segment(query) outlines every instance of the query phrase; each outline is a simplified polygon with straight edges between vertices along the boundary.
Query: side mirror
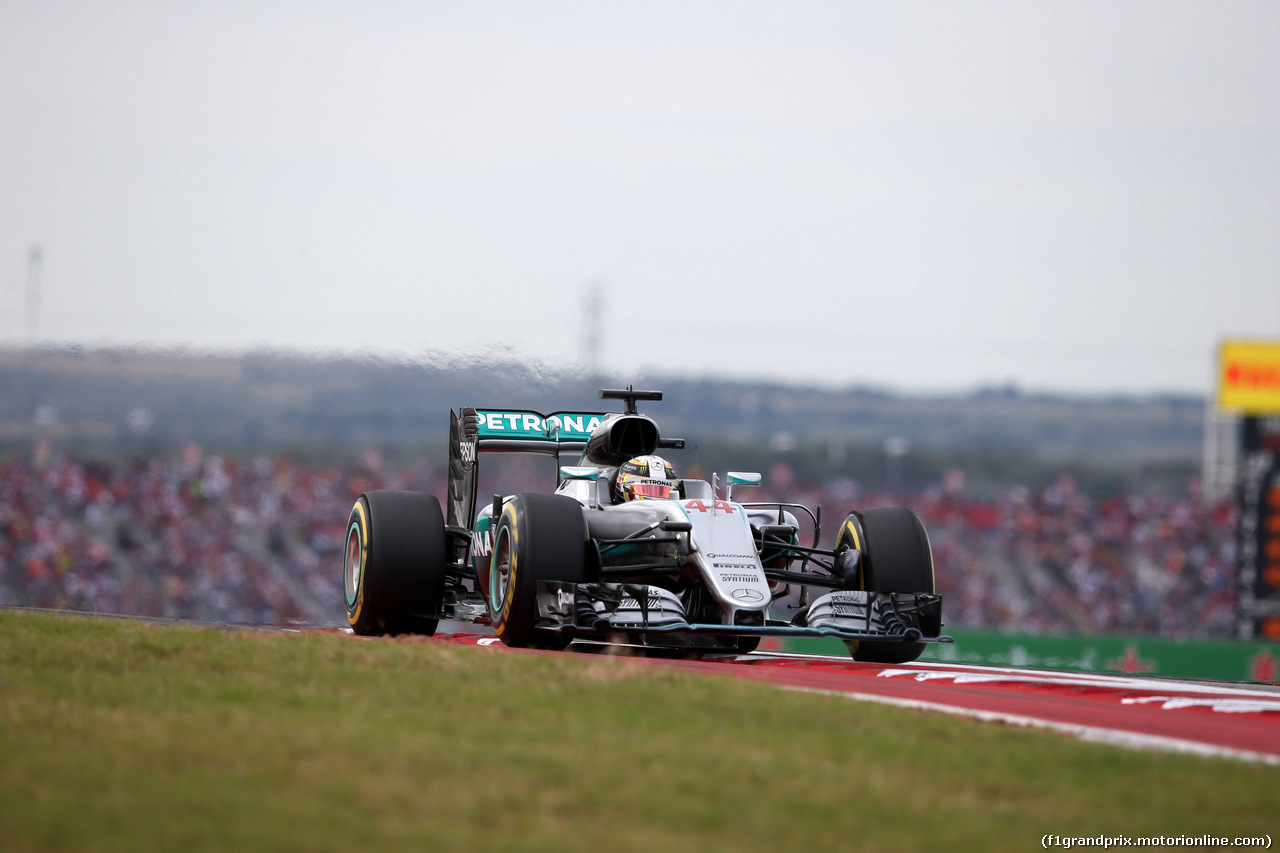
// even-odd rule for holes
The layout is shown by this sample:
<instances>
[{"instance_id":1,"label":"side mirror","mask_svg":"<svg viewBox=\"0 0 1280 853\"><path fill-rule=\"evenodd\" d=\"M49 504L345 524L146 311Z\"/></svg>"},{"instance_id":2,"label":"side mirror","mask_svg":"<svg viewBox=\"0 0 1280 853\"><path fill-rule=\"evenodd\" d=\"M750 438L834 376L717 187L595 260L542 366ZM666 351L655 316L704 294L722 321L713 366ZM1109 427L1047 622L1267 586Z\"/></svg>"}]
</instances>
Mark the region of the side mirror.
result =
<instances>
[{"instance_id":1,"label":"side mirror","mask_svg":"<svg viewBox=\"0 0 1280 853\"><path fill-rule=\"evenodd\" d=\"M598 482L602 473L601 469L587 466L561 466L558 471L562 481L575 481ZM599 488L592 490L595 496L594 503L595 508L600 508Z\"/></svg>"},{"instance_id":2,"label":"side mirror","mask_svg":"<svg viewBox=\"0 0 1280 853\"><path fill-rule=\"evenodd\" d=\"M757 473L741 472L735 472L731 471L726 473L726 500L731 500L732 493L732 489L735 485L746 487L755 487L761 485L762 479L761 474Z\"/></svg>"},{"instance_id":3,"label":"side mirror","mask_svg":"<svg viewBox=\"0 0 1280 853\"><path fill-rule=\"evenodd\" d=\"M600 469L592 467L563 466L558 469L562 480L578 480L593 481L598 480L602 472Z\"/></svg>"}]
</instances>

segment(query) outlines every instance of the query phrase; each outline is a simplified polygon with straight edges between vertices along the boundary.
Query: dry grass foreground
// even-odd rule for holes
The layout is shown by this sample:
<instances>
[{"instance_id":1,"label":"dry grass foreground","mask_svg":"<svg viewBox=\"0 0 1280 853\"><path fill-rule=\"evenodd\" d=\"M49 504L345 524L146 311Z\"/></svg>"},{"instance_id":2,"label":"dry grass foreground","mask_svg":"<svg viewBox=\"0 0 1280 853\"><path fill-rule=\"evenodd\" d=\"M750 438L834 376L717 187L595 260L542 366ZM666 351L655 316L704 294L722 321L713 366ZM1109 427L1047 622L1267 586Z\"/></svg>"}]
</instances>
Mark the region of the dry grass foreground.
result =
<instances>
[{"instance_id":1,"label":"dry grass foreground","mask_svg":"<svg viewBox=\"0 0 1280 853\"><path fill-rule=\"evenodd\" d=\"M227 632L58 615L0 611L0 847L16 851L282 851L419 850L470 851L1031 850L1043 835L1276 835L1277 768L1080 743L1052 733L1025 731L599 657L515 654L442 644L360 641L340 635Z\"/></svg>"}]
</instances>

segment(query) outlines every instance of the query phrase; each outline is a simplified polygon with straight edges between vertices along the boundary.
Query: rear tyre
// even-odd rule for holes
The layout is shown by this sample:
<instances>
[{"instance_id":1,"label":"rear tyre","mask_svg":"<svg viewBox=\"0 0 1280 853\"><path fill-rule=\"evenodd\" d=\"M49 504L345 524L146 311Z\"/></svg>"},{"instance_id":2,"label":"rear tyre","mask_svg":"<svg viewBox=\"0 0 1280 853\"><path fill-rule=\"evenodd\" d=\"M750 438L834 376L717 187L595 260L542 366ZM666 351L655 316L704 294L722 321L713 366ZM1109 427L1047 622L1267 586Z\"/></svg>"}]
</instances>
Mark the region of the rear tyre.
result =
<instances>
[{"instance_id":1,"label":"rear tyre","mask_svg":"<svg viewBox=\"0 0 1280 853\"><path fill-rule=\"evenodd\" d=\"M933 593L935 589L934 568L929 540L923 524L915 513L906 508L879 507L851 512L840 529L836 551L857 547L861 555L855 566L848 570L843 580L846 589L880 592L902 592ZM926 647L924 643L865 641L844 641L854 660L886 664L911 662L920 657Z\"/></svg>"},{"instance_id":2,"label":"rear tyre","mask_svg":"<svg viewBox=\"0 0 1280 853\"><path fill-rule=\"evenodd\" d=\"M367 492L359 497L349 516L343 574L347 621L356 634L367 636L411 633L431 635L435 632L444 591L447 546L442 512L438 500L432 495L417 492L384 490Z\"/></svg>"},{"instance_id":3,"label":"rear tyre","mask_svg":"<svg viewBox=\"0 0 1280 853\"><path fill-rule=\"evenodd\" d=\"M497 636L508 646L564 649L572 639L568 634L536 628L538 581L558 581L582 583L587 581L587 528L581 504L568 496L540 493L520 494L504 503L493 540L487 601L492 625Z\"/></svg>"}]
</instances>

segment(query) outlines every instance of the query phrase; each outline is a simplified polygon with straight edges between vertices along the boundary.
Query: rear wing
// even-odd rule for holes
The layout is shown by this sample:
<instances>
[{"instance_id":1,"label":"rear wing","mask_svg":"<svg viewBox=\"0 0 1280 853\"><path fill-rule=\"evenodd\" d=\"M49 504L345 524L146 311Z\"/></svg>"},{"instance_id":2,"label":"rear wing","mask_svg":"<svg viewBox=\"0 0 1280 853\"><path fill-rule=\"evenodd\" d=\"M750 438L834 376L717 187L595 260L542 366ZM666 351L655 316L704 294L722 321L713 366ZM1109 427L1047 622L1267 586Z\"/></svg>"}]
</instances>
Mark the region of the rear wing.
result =
<instances>
[{"instance_id":1,"label":"rear wing","mask_svg":"<svg viewBox=\"0 0 1280 853\"><path fill-rule=\"evenodd\" d=\"M581 412L557 412L545 415L531 410L462 408L458 413L451 410L450 424L447 526L459 528L469 527L475 507L479 456L484 453L531 453L559 457L565 452L580 455L587 445L593 430L615 413Z\"/></svg>"},{"instance_id":2,"label":"rear wing","mask_svg":"<svg viewBox=\"0 0 1280 853\"><path fill-rule=\"evenodd\" d=\"M527 410L494 410L462 409L464 440L472 443L475 452L509 452L540 453L558 456L561 449L574 449L580 451L587 442L593 430L608 417L606 413L559 412L547 415Z\"/></svg>"}]
</instances>

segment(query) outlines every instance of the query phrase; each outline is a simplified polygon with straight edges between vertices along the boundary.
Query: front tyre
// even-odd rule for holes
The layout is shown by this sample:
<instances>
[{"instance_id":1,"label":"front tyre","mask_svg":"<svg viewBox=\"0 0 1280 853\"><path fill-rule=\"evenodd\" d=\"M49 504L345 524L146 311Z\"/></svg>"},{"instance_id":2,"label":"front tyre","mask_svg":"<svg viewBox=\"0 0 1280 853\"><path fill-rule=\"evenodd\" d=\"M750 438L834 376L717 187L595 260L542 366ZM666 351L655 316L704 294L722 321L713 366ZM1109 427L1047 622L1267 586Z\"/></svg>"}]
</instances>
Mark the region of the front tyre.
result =
<instances>
[{"instance_id":1,"label":"front tyre","mask_svg":"<svg viewBox=\"0 0 1280 853\"><path fill-rule=\"evenodd\" d=\"M537 628L537 588L539 580L584 583L587 579L586 549L588 534L581 504L567 496L541 493L525 493L505 501L494 533L487 601L492 625L497 636L508 646L562 649L572 640L569 635Z\"/></svg>"},{"instance_id":2,"label":"front tyre","mask_svg":"<svg viewBox=\"0 0 1280 853\"><path fill-rule=\"evenodd\" d=\"M433 495L418 492L382 490L363 493L353 507L348 521L343 578L347 621L356 634L366 636L409 633L434 634L444 592L447 550L443 516L439 502Z\"/></svg>"},{"instance_id":3,"label":"front tyre","mask_svg":"<svg viewBox=\"0 0 1280 853\"><path fill-rule=\"evenodd\" d=\"M934 567L929 539L920 518L909 509L893 507L876 507L850 513L841 527L835 550L856 548L862 553L856 564L847 568L844 583L846 589L881 592L933 593L935 589ZM911 662L919 658L927 645L921 642L844 641L854 660L887 664Z\"/></svg>"}]
</instances>

